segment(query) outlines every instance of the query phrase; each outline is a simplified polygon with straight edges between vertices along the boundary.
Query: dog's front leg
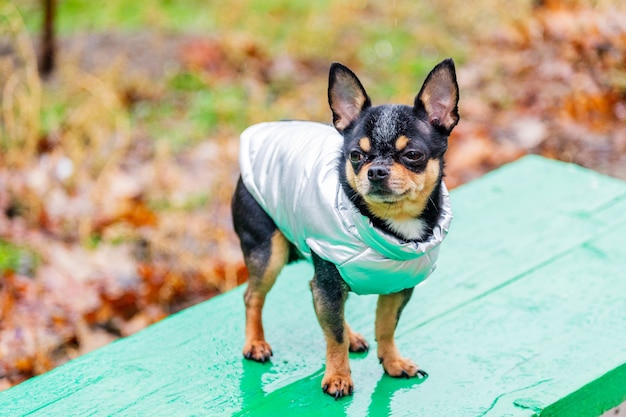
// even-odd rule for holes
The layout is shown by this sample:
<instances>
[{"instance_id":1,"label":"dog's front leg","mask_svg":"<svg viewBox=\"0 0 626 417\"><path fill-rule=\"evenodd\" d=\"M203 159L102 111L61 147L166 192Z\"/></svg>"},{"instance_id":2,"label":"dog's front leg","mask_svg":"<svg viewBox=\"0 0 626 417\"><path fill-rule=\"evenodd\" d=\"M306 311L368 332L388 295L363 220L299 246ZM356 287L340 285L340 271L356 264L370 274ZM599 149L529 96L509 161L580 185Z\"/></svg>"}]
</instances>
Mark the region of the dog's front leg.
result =
<instances>
[{"instance_id":1,"label":"dog's front leg","mask_svg":"<svg viewBox=\"0 0 626 417\"><path fill-rule=\"evenodd\" d=\"M397 293L379 296L377 305L376 314L375 332L378 345L378 356L383 367L386 373L394 377L405 377L407 378L417 376L423 377L427 376L426 372L420 369L409 359L403 358L400 354L395 343L394 334L402 311L408 302L413 292L413 287Z\"/></svg>"},{"instance_id":2,"label":"dog's front leg","mask_svg":"<svg viewBox=\"0 0 626 417\"><path fill-rule=\"evenodd\" d=\"M313 254L313 261L315 268L315 275L311 283L315 311L326 340L326 368L322 383L322 388L324 392L336 398L352 394L353 386L349 364L349 358L350 336L348 327L344 320L344 306L348 293L348 288L340 276L335 266Z\"/></svg>"}]
</instances>

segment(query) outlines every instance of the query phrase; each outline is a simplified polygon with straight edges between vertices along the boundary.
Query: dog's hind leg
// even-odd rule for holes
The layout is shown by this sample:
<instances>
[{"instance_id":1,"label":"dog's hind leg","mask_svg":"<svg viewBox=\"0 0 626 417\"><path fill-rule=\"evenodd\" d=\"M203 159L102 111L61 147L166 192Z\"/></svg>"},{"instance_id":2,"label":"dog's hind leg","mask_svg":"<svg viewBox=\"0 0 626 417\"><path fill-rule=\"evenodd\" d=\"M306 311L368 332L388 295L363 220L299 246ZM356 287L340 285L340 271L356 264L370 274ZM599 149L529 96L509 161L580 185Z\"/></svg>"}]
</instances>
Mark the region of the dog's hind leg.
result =
<instances>
[{"instance_id":1,"label":"dog's hind leg","mask_svg":"<svg viewBox=\"0 0 626 417\"><path fill-rule=\"evenodd\" d=\"M252 197L240 180L234 195L232 207L235 230L239 236L246 266L249 273L248 285L244 295L246 318L245 341L243 352L244 357L261 362L267 361L273 353L270 346L265 339L262 321L262 311L266 296L272 287L279 273L289 258L289 243L270 218Z\"/></svg>"},{"instance_id":2,"label":"dog's hind leg","mask_svg":"<svg viewBox=\"0 0 626 417\"><path fill-rule=\"evenodd\" d=\"M353 331L349 325L346 322L345 325L348 331L349 337L349 351L355 353L361 353L369 351L369 345L366 339L359 333Z\"/></svg>"},{"instance_id":3,"label":"dog's hind leg","mask_svg":"<svg viewBox=\"0 0 626 417\"><path fill-rule=\"evenodd\" d=\"M402 311L408 302L414 289L410 288L397 293L379 296L377 306L376 313L375 332L378 345L378 356L383 367L386 373L394 377L405 377L407 378L416 376L423 377L427 376L426 372L420 369L409 359L403 358L400 354L394 340L394 334Z\"/></svg>"},{"instance_id":4,"label":"dog's hind leg","mask_svg":"<svg viewBox=\"0 0 626 417\"><path fill-rule=\"evenodd\" d=\"M244 296L246 311L246 320L245 341L243 353L246 358L264 362L270 358L272 351L265 339L262 321L262 311L267 293L272 288L277 276L287 260L288 244L282 233L276 231L270 240L270 249L263 249L258 252L252 251L250 256L246 258L246 263L249 273L249 281ZM270 252L268 257L266 251Z\"/></svg>"}]
</instances>

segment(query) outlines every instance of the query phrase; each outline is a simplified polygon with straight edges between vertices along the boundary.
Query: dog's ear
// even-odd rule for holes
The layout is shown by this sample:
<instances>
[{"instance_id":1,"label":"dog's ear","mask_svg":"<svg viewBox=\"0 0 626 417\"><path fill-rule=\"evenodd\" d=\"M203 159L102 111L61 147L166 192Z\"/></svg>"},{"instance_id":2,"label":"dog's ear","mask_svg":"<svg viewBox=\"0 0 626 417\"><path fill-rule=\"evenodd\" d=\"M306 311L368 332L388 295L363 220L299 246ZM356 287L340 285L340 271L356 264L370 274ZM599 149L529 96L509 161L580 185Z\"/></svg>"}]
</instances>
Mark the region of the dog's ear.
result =
<instances>
[{"instance_id":1,"label":"dog's ear","mask_svg":"<svg viewBox=\"0 0 626 417\"><path fill-rule=\"evenodd\" d=\"M361 83L356 76L351 70L339 63L333 63L330 68L329 77L328 98L333 117L333 123L337 130L341 132L349 126L352 122L358 118L360 113L365 109L371 106L371 102L364 89Z\"/></svg>"},{"instance_id":2,"label":"dog's ear","mask_svg":"<svg viewBox=\"0 0 626 417\"><path fill-rule=\"evenodd\" d=\"M448 135L459 121L458 107L459 93L454 64L453 60L449 58L436 65L426 79L420 91L415 100L414 111L419 115L425 114L430 124L439 129L443 129Z\"/></svg>"}]
</instances>

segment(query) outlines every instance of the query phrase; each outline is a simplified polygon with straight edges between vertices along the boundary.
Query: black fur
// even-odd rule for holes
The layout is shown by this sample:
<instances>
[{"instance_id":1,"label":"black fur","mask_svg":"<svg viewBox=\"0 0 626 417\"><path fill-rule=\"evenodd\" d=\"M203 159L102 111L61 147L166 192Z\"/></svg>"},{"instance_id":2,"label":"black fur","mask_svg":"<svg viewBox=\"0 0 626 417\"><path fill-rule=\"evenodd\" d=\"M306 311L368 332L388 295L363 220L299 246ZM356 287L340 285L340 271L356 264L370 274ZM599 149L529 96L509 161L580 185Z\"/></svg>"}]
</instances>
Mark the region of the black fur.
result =
<instances>
[{"instance_id":1,"label":"black fur","mask_svg":"<svg viewBox=\"0 0 626 417\"><path fill-rule=\"evenodd\" d=\"M403 297L404 297L403 302L397 311L395 327L398 323L402 312L410 300L412 296L414 290L414 286L413 288L409 288L402 291Z\"/></svg>"},{"instance_id":2,"label":"black fur","mask_svg":"<svg viewBox=\"0 0 626 417\"><path fill-rule=\"evenodd\" d=\"M261 258L261 263L267 263L271 254L270 238L276 232L277 228L274 222L256 201L245 187L241 178L239 178L231 204L234 228L239 238L243 254L245 258L249 258L253 252L256 256Z\"/></svg>"},{"instance_id":3,"label":"black fur","mask_svg":"<svg viewBox=\"0 0 626 417\"><path fill-rule=\"evenodd\" d=\"M269 260L271 253L271 244L270 239L278 229L274 222L252 196L246 188L241 178L239 178L237 184L231 203L231 210L233 221L235 231L239 238L244 258L250 258L253 254L259 263L263 265L263 270ZM293 244L289 243L289 255L288 262L290 263L303 258Z\"/></svg>"},{"instance_id":4,"label":"black fur","mask_svg":"<svg viewBox=\"0 0 626 417\"><path fill-rule=\"evenodd\" d=\"M313 252L312 257L315 273L314 279L310 283L314 298L317 315L323 328L327 328L332 334L336 342L340 344L344 341L343 335L344 329L344 303L347 298L349 289L341 277L335 265L321 258Z\"/></svg>"}]
</instances>

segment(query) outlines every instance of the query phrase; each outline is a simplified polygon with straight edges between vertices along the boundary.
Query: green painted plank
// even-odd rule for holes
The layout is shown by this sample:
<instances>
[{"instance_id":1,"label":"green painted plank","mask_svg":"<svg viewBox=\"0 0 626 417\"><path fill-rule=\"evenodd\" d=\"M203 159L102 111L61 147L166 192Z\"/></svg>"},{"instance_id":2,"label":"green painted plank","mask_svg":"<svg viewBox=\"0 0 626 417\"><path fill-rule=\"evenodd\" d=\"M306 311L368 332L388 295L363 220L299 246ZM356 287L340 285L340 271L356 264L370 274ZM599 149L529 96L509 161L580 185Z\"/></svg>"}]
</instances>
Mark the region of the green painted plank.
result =
<instances>
[{"instance_id":1,"label":"green painted plank","mask_svg":"<svg viewBox=\"0 0 626 417\"><path fill-rule=\"evenodd\" d=\"M604 242L586 244L513 282L421 328L403 335L403 341L421 336L428 348L421 353L421 361L430 372L433 385L424 384L419 390L429 399L429 405L415 410L426 413L433 412L432 403L447 412L440 415L482 415L495 416L512 415L529 416L561 400L587 383L603 379L605 374L626 363L626 301L625 294L626 247L623 243L626 235L626 224L622 223ZM595 416L626 399L626 379L614 387L610 379L597 385L595 398L603 407L590 413L584 413L584 404L572 404L565 400L569 408L560 406L560 416ZM455 401L456 413L446 405L451 396L434 387L436 381L458 394L466 393ZM466 383L454 370L462 370L472 382L468 387L460 387ZM597 251L601 244L615 245L612 251ZM617 401L611 389L619 390Z\"/></svg>"},{"instance_id":2,"label":"green painted plank","mask_svg":"<svg viewBox=\"0 0 626 417\"><path fill-rule=\"evenodd\" d=\"M607 217L604 212L626 198L624 182L573 165L531 156L516 163L510 164L452 192L452 203L455 216L449 237L442 247L438 269L446 268L446 276L434 275L441 282L429 292L416 292L415 297L427 297L429 301L436 300L443 310L448 309L450 293L454 292L459 304L485 292L548 261L553 257L566 252L592 236L611 228L612 224L626 218L626 211L612 213Z\"/></svg>"},{"instance_id":3,"label":"green painted plank","mask_svg":"<svg viewBox=\"0 0 626 417\"><path fill-rule=\"evenodd\" d=\"M539 411L543 415L583 416L598 409L617 405L626 388L614 382L623 376L624 350L607 340L623 342L626 309L619 296L626 292L624 280L626 184L581 168L529 156L452 192L455 219L449 238L443 246L437 273L417 290L398 327L398 342L403 352L417 360L431 375L426 381L396 380L384 375L374 352L351 357L356 390L354 396L337 402L321 393L320 385L324 364L324 343L315 318L307 285L313 271L306 263L287 267L267 300L266 332L275 352L272 364L249 363L240 357L243 340L243 308L241 288L187 310L145 330L0 394L0 415L64 416L69 415L274 415L282 411L302 415L381 415L530 416ZM374 296L350 297L347 308L348 321L373 342ZM598 406L584 409L574 403L581 397L600 402ZM607 384L614 389L607 395Z\"/></svg>"},{"instance_id":4,"label":"green painted plank","mask_svg":"<svg viewBox=\"0 0 626 417\"><path fill-rule=\"evenodd\" d=\"M614 404L623 404L626 400L624 384L626 383L626 364L609 372L603 376L544 409L541 413L541 417L556 417L566 415L598 415L607 409L607 405Z\"/></svg>"},{"instance_id":5,"label":"green painted plank","mask_svg":"<svg viewBox=\"0 0 626 417\"><path fill-rule=\"evenodd\" d=\"M350 415L384 415L388 409L395 415L513 415L530 415L571 390L577 390L576 381L598 378L618 360L626 362L626 356L606 356L607 351L593 351L593 346L600 340L611 342L625 347L622 329L625 319L626 306L615 286L589 282L589 287L577 286L578 300L574 300L571 294L562 292L557 285L550 286L548 292L542 290L547 278L558 274L565 282L562 288L566 288L570 278L562 272L568 268L575 271L582 266L613 279L620 276L614 272L624 271L625 252L617 253L612 269L604 269L605 259L597 259L597 250L579 249L560 259L544 271L540 269L529 275L536 283L520 280L482 300L446 316L445 321L433 323L412 334L401 331L402 346L405 352L416 355L431 373L431 378L420 386L411 381L397 381L376 375L376 360L356 360L355 380L360 381L365 378L368 386L360 387L360 397L344 404L329 402L318 407L328 411L343 411ZM240 415L271 414L271 410L297 408L316 400L305 394L318 388L319 374L314 378L304 379L288 389L271 393L264 402L250 406ZM590 329L600 333L584 339L576 333L581 330L579 319L593 325L595 320L602 321L603 326ZM577 357L561 358L570 345L579 345L578 352L594 360L579 361ZM626 393L626 387L615 384L610 380L602 384L595 392L604 395L607 388ZM563 369L558 370L558 378L546 375L537 380L543 370L554 371L554 362L560 361ZM556 339L550 335L564 332L560 317L572 322L566 335ZM564 296L572 312L566 315L555 298ZM496 333L498 342L503 338L511 344L494 344L494 335L475 331L486 328ZM587 298L610 304L611 309L599 310L597 304L585 302ZM611 324L601 316L622 313L622 317L616 316L616 323ZM575 412L563 415L582 416L578 405ZM573 278L586 279L587 270ZM593 363L580 369L572 364ZM519 340L531 345L520 349ZM502 316L520 315L508 321ZM626 230L618 230L614 233L621 237ZM370 362L365 372L361 362ZM519 323L532 324L522 330ZM411 340L422 340L415 348ZM622 401L605 404L605 409ZM306 400L293 400L302 394ZM547 327L541 322L549 318ZM607 365L595 357L606 359ZM477 317L481 318L482 323L475 323ZM418 398L428 399L423 404ZM597 309L602 315L594 314Z\"/></svg>"}]
</instances>

